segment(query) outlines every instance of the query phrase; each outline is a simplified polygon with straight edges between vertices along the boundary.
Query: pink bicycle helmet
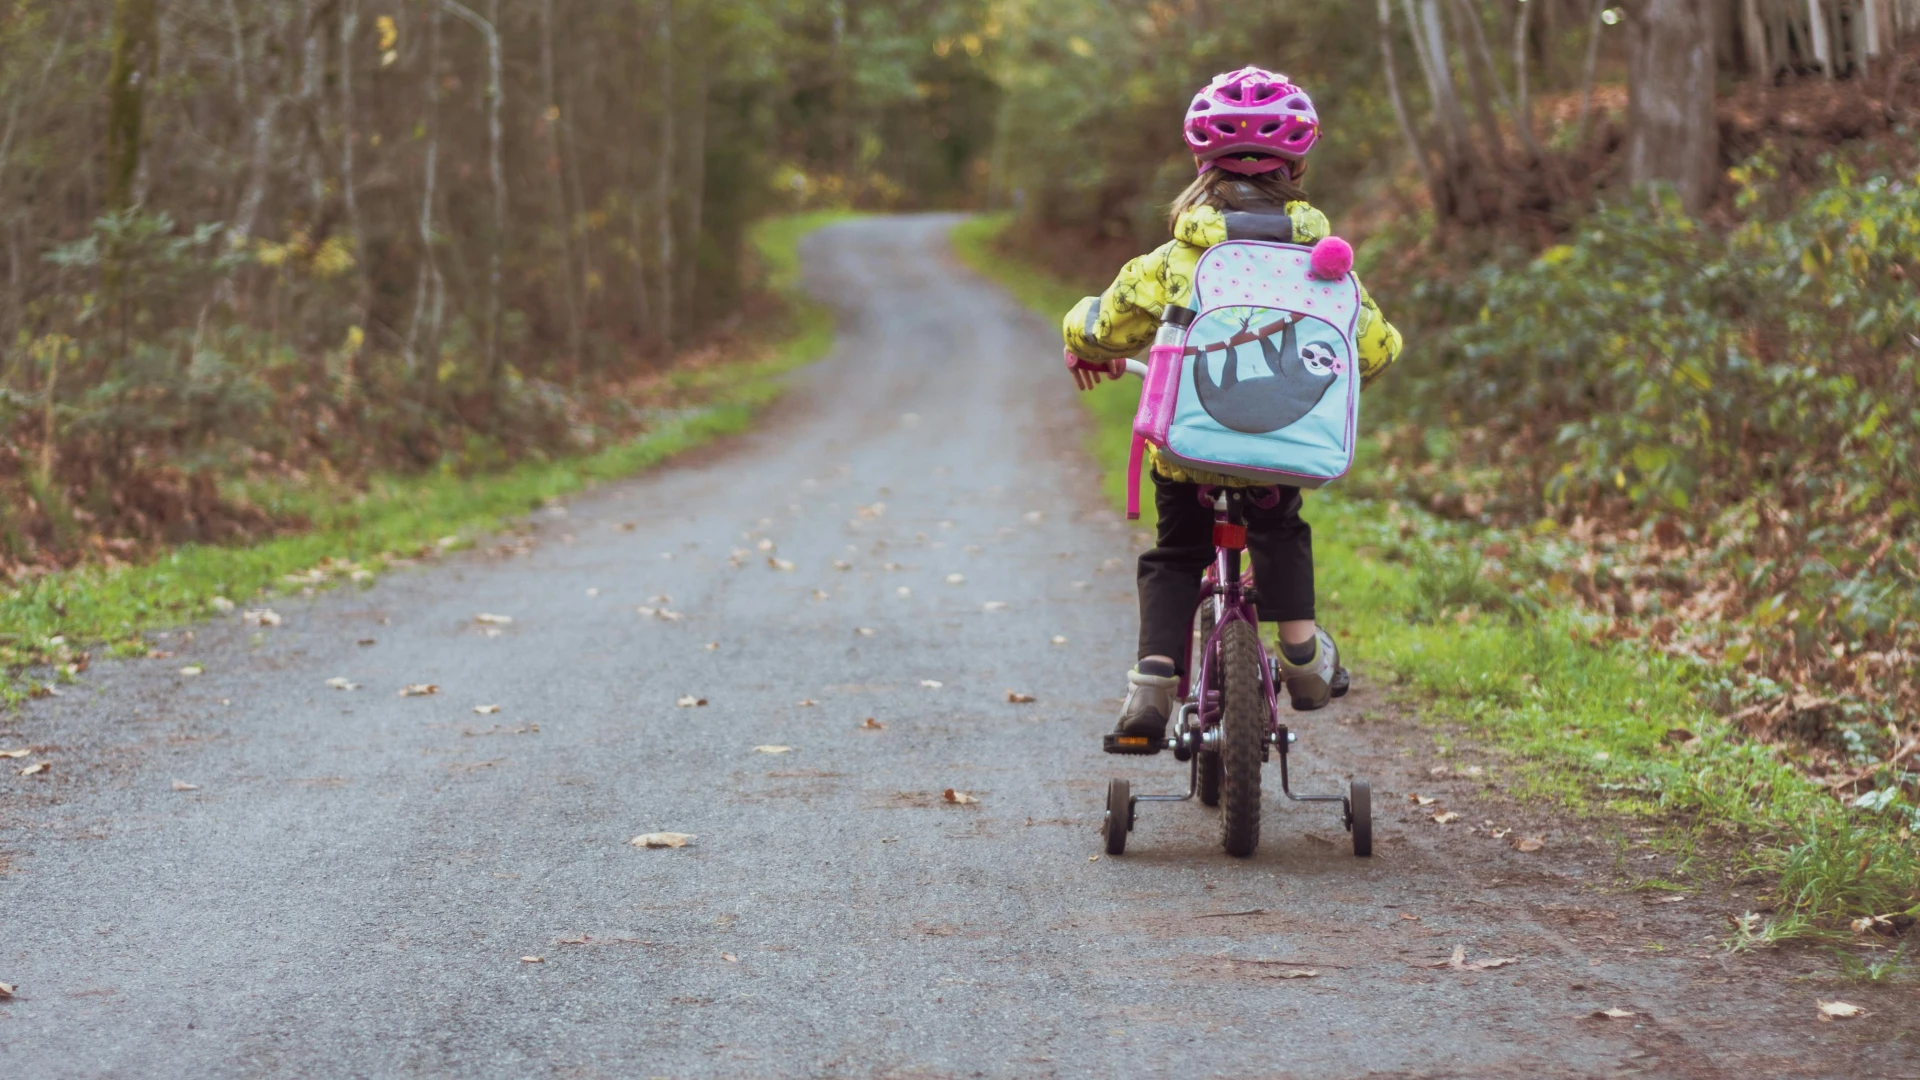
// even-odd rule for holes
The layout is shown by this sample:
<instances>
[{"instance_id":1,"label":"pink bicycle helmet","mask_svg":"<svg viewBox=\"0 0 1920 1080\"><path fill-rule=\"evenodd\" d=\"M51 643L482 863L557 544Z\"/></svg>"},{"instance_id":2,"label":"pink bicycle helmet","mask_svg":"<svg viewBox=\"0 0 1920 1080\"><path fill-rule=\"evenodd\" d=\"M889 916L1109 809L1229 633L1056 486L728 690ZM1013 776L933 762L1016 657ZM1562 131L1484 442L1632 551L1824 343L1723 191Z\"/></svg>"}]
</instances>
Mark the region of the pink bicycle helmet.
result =
<instances>
[{"instance_id":1,"label":"pink bicycle helmet","mask_svg":"<svg viewBox=\"0 0 1920 1080\"><path fill-rule=\"evenodd\" d=\"M1285 167L1294 172L1320 138L1317 112L1309 96L1281 74L1251 66L1215 77L1210 84L1196 95L1185 117L1185 139L1202 174L1215 166L1240 175L1257 175Z\"/></svg>"}]
</instances>

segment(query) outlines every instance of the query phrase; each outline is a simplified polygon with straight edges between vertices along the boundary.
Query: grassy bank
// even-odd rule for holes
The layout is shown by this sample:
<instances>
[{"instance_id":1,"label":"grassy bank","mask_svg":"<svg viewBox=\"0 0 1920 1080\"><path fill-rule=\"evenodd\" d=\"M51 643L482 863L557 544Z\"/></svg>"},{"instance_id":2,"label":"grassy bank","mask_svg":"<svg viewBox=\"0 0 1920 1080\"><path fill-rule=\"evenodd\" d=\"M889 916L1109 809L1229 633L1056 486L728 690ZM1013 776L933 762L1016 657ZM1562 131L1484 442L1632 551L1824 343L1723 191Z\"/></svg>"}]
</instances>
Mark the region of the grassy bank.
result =
<instances>
[{"instance_id":1,"label":"grassy bank","mask_svg":"<svg viewBox=\"0 0 1920 1080\"><path fill-rule=\"evenodd\" d=\"M85 666L87 649L132 656L145 652L143 631L196 618L282 590L368 580L394 561L459 546L548 500L602 481L635 474L718 437L744 430L757 412L780 394L787 374L825 354L833 340L831 313L800 295L798 246L807 233L844 215L825 213L773 219L759 225L753 237L773 290L788 300L788 316L780 337L765 341L737 360L671 373L666 380L677 398L699 404L666 413L640 437L584 456L521 463L496 473L466 476L446 472L379 477L353 493L319 486L277 488L254 496L311 521L310 529L250 546L183 545L148 564L76 570L42 576L0 596L0 664L9 673L0 690L9 699L45 691L48 678L71 678Z\"/></svg>"},{"instance_id":2,"label":"grassy bank","mask_svg":"<svg viewBox=\"0 0 1920 1080\"><path fill-rule=\"evenodd\" d=\"M1493 758L1489 781L1519 798L1548 801L1578 814L1625 815L1647 830L1619 843L1662 855L1660 877L1620 860L1623 885L1683 891L1750 877L1764 883L1733 929L1736 943L1811 938L1873 947L1883 939L1851 929L1851 921L1920 909L1920 864L1913 835L1920 823L1904 805L1849 807L1795 767L1782 746L1757 743L1703 705L1703 692L1718 675L1713 667L1609 636L1608 620L1557 600L1553 588L1515 592L1490 572L1502 560L1517 560L1533 541L1525 530L1501 531L1443 520L1405 501L1345 497L1337 490L1309 495L1322 615L1356 665L1393 678L1439 725L1443 746L1457 732ZM1058 318L1090 284L1061 282L1008 259L992 246L1004 219L980 217L955 231L960 257L1043 314ZM1125 450L1137 387L1129 380L1084 396L1095 421L1089 448L1105 466L1108 495L1123 499ZM1417 340L1404 363L1420 363ZM1380 451L1367 447L1358 470Z\"/></svg>"}]
</instances>

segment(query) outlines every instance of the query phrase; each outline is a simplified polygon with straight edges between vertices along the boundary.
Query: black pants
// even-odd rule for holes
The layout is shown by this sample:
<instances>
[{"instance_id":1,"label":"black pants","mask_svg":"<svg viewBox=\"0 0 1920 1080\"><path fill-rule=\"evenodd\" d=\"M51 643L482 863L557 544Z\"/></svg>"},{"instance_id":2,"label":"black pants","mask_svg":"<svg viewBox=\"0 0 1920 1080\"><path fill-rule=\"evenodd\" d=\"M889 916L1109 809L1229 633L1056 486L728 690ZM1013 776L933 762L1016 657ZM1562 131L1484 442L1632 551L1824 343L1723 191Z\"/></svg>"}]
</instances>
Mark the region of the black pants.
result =
<instances>
[{"instance_id":1,"label":"black pants","mask_svg":"<svg viewBox=\"0 0 1920 1080\"><path fill-rule=\"evenodd\" d=\"M1172 656L1183 673L1188 668L1192 627L1203 574L1213 561L1213 509L1200 500L1198 484L1173 482L1153 474L1158 523L1157 546L1140 557L1137 576L1140 605L1140 658L1156 655ZM1244 507L1260 620L1273 622L1315 619L1315 589L1310 526L1299 517L1302 501L1299 489L1280 487L1278 504L1264 510L1248 499Z\"/></svg>"}]
</instances>

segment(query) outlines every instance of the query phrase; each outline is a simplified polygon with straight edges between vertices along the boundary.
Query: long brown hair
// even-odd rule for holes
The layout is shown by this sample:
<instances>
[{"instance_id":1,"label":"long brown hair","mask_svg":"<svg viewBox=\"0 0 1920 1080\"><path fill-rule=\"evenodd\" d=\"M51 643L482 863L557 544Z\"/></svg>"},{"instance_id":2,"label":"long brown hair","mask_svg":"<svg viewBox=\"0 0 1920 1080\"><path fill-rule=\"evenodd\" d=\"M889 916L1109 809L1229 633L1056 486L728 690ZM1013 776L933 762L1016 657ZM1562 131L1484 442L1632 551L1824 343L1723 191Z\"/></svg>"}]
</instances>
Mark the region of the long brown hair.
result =
<instances>
[{"instance_id":1,"label":"long brown hair","mask_svg":"<svg viewBox=\"0 0 1920 1080\"><path fill-rule=\"evenodd\" d=\"M1307 200L1307 195L1297 176L1285 168L1258 175L1240 175L1216 167L1198 176L1170 205L1168 226L1173 227L1185 213L1203 205L1210 205L1218 209L1242 209L1256 205L1281 206L1289 202ZM1300 174L1304 175L1304 167L1299 167Z\"/></svg>"}]
</instances>

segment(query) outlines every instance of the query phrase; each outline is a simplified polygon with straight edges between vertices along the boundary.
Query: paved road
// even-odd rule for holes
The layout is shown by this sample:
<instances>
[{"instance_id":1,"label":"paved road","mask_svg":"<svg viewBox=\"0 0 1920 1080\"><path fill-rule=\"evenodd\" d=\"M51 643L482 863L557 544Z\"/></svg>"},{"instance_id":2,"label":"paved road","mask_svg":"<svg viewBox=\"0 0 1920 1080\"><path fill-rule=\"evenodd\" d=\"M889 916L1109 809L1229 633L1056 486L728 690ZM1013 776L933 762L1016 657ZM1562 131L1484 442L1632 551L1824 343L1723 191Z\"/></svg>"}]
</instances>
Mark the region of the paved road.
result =
<instances>
[{"instance_id":1,"label":"paved road","mask_svg":"<svg viewBox=\"0 0 1920 1080\"><path fill-rule=\"evenodd\" d=\"M1589 825L1508 820L1549 834L1548 850L1524 856L1469 824L1513 811L1467 779L1432 779L1432 741L1369 687L1305 724L1302 787L1332 787L1359 770L1380 790L1378 857L1354 860L1332 813L1272 806L1258 857L1234 862L1217 851L1212 814L1194 805L1146 810L1127 857L1094 859L1105 777L1172 787L1171 761L1120 764L1097 753L1132 642L1131 531L1097 499L1049 329L948 260L942 217L841 224L809 241L812 286L844 307L843 343L753 435L535 517L522 533L359 590L279 602L279 628L217 624L166 639L177 660L100 665L83 688L0 721L0 745L33 745L56 764L47 776L0 780L0 975L19 995L0 1007L0 1074L27 1077L464 1076L674 1077L1411 1076L1910 1076L1911 998L1788 978L1826 964L1801 954L1745 960L1715 950L1729 899L1662 904L1604 889L1617 850ZM1814 1022L1814 1000L1844 994L1877 1010L1852 1024ZM1426 967L1455 949L1518 962L1485 972ZM1467 817L1443 829L1404 794L1438 794ZM637 850L628 840L655 830L696 834L685 849ZM438 684L436 696L398 697L413 683Z\"/></svg>"}]
</instances>

